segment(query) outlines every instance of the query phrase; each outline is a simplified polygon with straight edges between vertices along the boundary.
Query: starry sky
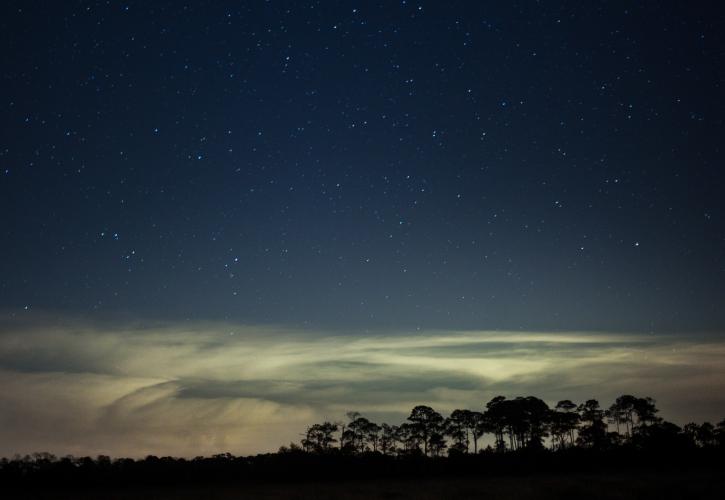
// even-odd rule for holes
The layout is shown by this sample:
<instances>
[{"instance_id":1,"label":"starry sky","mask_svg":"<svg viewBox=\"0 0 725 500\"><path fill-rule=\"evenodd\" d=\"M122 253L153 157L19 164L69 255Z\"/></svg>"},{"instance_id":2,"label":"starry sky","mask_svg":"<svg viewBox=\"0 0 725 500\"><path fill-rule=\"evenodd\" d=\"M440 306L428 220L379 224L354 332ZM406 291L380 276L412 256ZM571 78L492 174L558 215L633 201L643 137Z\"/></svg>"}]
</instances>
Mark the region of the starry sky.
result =
<instances>
[{"instance_id":1,"label":"starry sky","mask_svg":"<svg viewBox=\"0 0 725 500\"><path fill-rule=\"evenodd\" d=\"M0 117L0 375L4 381L5 420L22 442L64 450L118 452L161 449L181 453L230 447L247 452L282 443L237 445L249 430L206 431L204 444L148 441L137 406L116 408L133 394L167 405L191 400L200 413L184 430L210 421L205 408L221 405L232 414L253 399L268 423L293 408L302 419L336 414L347 399L345 372L373 378L368 409L390 416L403 411L373 398L390 379L371 377L372 370L391 375L398 395L412 391L411 381L397 372L418 335L427 352L414 363L431 391L426 397L445 406L483 401L482 392L508 374L506 389L528 392L522 373L536 379L572 354L604 364L625 358L630 368L659 360L637 383L667 375L706 377L725 373L721 357L703 364L703 352L725 352L725 179L723 141L725 134L725 17L719 2L346 2L5 1L0 7L1 72ZM75 441L54 443L48 430L60 417L38 412L39 402L61 397L51 384L60 377L75 377L57 408L75 401L78 415L93 410L109 415L136 434L110 446L81 441L95 421L77 429ZM186 365L153 372L130 361L148 351ZM725 410L725 400L700 392L695 414L712 419ZM476 354L465 377L456 372L459 338ZM329 390L313 402L274 398L285 391L313 393L321 383ZM689 385L670 401L673 414L683 410ZM335 366L313 378L308 373L323 360ZM274 367L248 367L265 352ZM295 361L287 355L312 349L316 354ZM521 368L517 363L536 358L546 365ZM503 369L481 371L480 364L503 362ZM253 392L231 390L255 379ZM396 354L367 363L379 350ZM348 353L344 339L363 348ZM603 382L592 374L591 389Z\"/></svg>"}]
</instances>

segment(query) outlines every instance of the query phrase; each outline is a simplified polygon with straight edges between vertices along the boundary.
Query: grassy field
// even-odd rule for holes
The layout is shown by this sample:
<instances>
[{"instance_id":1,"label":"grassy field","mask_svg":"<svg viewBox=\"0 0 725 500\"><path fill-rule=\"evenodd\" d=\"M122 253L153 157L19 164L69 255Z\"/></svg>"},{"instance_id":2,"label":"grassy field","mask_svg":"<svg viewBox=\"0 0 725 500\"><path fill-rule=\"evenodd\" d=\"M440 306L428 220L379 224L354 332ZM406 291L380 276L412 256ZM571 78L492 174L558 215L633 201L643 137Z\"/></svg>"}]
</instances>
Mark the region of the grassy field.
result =
<instances>
[{"instance_id":1,"label":"grassy field","mask_svg":"<svg viewBox=\"0 0 725 500\"><path fill-rule=\"evenodd\" d=\"M599 475L506 477L474 479L470 478L455 478L422 480L350 481L315 483L311 482L278 484L270 483L234 486L175 488L131 488L113 491L97 489L55 491L45 490L1 492L4 498L35 499L98 499L121 500L140 499L144 500L193 499L225 500L240 499L353 499L358 500L374 498L389 499L514 499L569 499L573 500L620 499L721 499L725 490L723 475L689 473L685 475Z\"/></svg>"}]
</instances>

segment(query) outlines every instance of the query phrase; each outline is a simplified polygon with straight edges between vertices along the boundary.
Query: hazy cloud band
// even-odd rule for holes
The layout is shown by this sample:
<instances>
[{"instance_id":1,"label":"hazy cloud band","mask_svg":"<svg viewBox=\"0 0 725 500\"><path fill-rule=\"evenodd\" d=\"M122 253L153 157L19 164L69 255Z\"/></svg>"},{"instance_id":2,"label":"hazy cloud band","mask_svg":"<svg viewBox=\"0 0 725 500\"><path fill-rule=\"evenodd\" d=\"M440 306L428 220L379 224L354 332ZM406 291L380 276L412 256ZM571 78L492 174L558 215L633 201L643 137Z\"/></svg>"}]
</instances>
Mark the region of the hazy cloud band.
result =
<instances>
[{"instance_id":1,"label":"hazy cloud band","mask_svg":"<svg viewBox=\"0 0 725 500\"><path fill-rule=\"evenodd\" d=\"M358 410L372 418L398 422L414 404L426 403L445 413L457 407L480 408L493 396L535 394L551 403L563 398L578 400L595 396L605 404L624 392L656 397L665 417L681 424L688 420L718 420L725 416L725 342L714 339L684 341L680 338L624 335L524 332L441 332L344 335L277 328L214 324L180 325L121 329L81 326L54 326L11 327L0 333L0 456L36 451L137 456L153 453L192 456L219 452L248 453L272 450L298 437L306 425L318 419L341 419L347 410Z\"/></svg>"}]
</instances>

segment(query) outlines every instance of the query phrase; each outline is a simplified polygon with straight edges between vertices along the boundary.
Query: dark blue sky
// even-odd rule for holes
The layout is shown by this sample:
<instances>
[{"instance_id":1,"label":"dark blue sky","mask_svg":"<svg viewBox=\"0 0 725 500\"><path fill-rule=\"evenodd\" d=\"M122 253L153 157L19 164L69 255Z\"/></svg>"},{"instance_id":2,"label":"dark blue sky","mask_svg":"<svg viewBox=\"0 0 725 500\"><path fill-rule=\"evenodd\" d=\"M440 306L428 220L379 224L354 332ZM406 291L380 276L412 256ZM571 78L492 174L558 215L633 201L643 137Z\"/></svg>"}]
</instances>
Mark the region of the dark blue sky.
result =
<instances>
[{"instance_id":1,"label":"dark blue sky","mask_svg":"<svg viewBox=\"0 0 725 500\"><path fill-rule=\"evenodd\" d=\"M0 306L5 317L47 313L94 318L190 319L340 329L509 329L721 332L725 324L724 116L725 18L718 2L261 2L246 5L218 2L6 2L0 8L1 71L0 200Z\"/></svg>"}]
</instances>

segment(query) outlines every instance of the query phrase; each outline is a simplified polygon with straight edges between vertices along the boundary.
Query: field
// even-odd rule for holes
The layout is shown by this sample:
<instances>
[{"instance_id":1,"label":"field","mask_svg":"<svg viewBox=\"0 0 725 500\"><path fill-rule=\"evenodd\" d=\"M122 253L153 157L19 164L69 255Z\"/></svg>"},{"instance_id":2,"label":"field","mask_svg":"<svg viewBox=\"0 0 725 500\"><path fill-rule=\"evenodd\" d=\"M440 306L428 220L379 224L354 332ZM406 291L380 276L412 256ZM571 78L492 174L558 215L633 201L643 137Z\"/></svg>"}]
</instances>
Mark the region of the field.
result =
<instances>
[{"instance_id":1,"label":"field","mask_svg":"<svg viewBox=\"0 0 725 500\"><path fill-rule=\"evenodd\" d=\"M725 481L722 474L709 473L705 474L688 473L686 474L640 475L632 474L532 476L521 477L455 478L443 478L424 480L411 480L303 482L277 484L268 482L226 486L196 486L185 488L146 488L132 487L114 490L95 488L83 489L6 491L2 493L3 498L35 499L78 499L140 500L193 499L226 500L239 499L350 499L359 500L372 498L393 499L487 499L495 500L512 499L588 499L721 499L725 490Z\"/></svg>"}]
</instances>

